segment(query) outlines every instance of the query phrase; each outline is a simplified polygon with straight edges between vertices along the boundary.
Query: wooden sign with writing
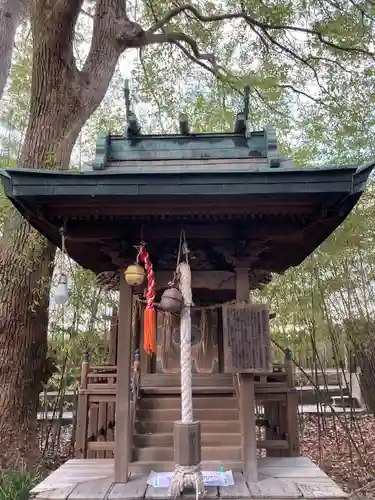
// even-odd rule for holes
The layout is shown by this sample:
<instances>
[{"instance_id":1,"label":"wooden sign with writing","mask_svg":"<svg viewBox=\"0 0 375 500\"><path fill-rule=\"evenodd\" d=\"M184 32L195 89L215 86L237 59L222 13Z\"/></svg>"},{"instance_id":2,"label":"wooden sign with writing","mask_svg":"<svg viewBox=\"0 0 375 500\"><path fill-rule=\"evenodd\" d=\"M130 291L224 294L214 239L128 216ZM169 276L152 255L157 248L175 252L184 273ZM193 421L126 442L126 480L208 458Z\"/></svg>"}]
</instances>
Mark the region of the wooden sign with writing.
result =
<instances>
[{"instance_id":1,"label":"wooden sign with writing","mask_svg":"<svg viewBox=\"0 0 375 500\"><path fill-rule=\"evenodd\" d=\"M271 349L269 323L269 311L267 305L263 304L255 304L239 303L237 304L223 306L223 329L224 351L224 371L227 373L250 373L271 372Z\"/></svg>"}]
</instances>

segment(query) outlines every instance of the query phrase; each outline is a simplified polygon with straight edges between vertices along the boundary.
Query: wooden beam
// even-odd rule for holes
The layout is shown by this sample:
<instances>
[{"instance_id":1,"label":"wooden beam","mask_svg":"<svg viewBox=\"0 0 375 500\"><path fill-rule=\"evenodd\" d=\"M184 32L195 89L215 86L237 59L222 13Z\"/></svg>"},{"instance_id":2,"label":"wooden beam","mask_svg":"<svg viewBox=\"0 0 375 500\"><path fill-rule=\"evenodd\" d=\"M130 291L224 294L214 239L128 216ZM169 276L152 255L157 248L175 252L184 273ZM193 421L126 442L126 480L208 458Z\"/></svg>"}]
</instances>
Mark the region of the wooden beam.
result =
<instances>
[{"instance_id":1,"label":"wooden beam","mask_svg":"<svg viewBox=\"0 0 375 500\"><path fill-rule=\"evenodd\" d=\"M213 270L209 271L193 271L192 276L192 288L196 290L207 290L219 292L230 292L229 295L234 294L236 289L236 276L234 272L228 271ZM267 271L255 269L251 271L250 275L247 279L249 283L249 288L254 289L270 282L273 275ZM111 289L118 289L119 271L112 271L98 275L98 283L103 286L107 286ZM173 276L173 271L156 271L156 290L158 291L166 289ZM145 282L143 284L134 288L134 291L138 294L142 294L146 285ZM121 269L125 268L127 264L123 263ZM233 300L233 296L223 300ZM211 299L217 301L222 299Z\"/></svg>"},{"instance_id":2,"label":"wooden beam","mask_svg":"<svg viewBox=\"0 0 375 500\"><path fill-rule=\"evenodd\" d=\"M189 224L184 224L184 229L188 239L219 240L232 240L240 227L241 239L255 240L262 239L286 239L290 236L301 239L303 235L303 229L299 223L293 222L289 217L281 217L270 220L254 221L249 220L228 224L219 223ZM88 221L70 220L67 224L66 235L67 240L72 239L83 242L88 241L124 238L128 238L133 235L137 238L139 231L139 223L136 224L132 221L116 220L102 221L98 220ZM181 224L166 223L159 228L153 224L149 226L145 223L143 228L148 241L168 239L180 239Z\"/></svg>"},{"instance_id":3,"label":"wooden beam","mask_svg":"<svg viewBox=\"0 0 375 500\"><path fill-rule=\"evenodd\" d=\"M124 273L120 273L120 292L119 315L117 350L117 359L122 361L117 365L116 417L116 436L114 466L114 478L115 482L128 482L129 453L129 448L132 444L131 436L129 436L130 402L130 381L131 359L132 331L132 288L125 282Z\"/></svg>"},{"instance_id":4,"label":"wooden beam","mask_svg":"<svg viewBox=\"0 0 375 500\"><path fill-rule=\"evenodd\" d=\"M235 280L236 288L236 300L240 302L249 302L249 269L244 267L238 268L237 266L236 271L236 282Z\"/></svg>"},{"instance_id":5,"label":"wooden beam","mask_svg":"<svg viewBox=\"0 0 375 500\"><path fill-rule=\"evenodd\" d=\"M235 273L228 271L218 271L213 270L209 271L192 271L192 288L208 289L213 290L235 290ZM166 288L168 287L168 283L172 280L173 276L172 272L160 271L156 271L155 275L156 285L157 289Z\"/></svg>"},{"instance_id":6,"label":"wooden beam","mask_svg":"<svg viewBox=\"0 0 375 500\"><path fill-rule=\"evenodd\" d=\"M187 202L162 201L150 202L137 199L132 202L106 202L96 201L90 198L85 206L80 202L69 201L63 202L57 202L45 205L45 210L49 217L57 217L59 218L67 216L77 217L90 215L100 213L102 217L106 215L113 216L133 216L140 217L144 216L151 217L160 215L164 217L172 215L202 215L202 218L208 215L237 215L242 216L246 214L274 215L276 210L280 212L280 206L284 215L309 215L314 213L315 207L313 203L309 200L273 201L267 200L261 203L259 200L253 201L244 200L226 201L226 206L222 203L218 203L218 196L212 202L204 201L200 202L197 206L196 210L192 209L191 199Z\"/></svg>"},{"instance_id":7,"label":"wooden beam","mask_svg":"<svg viewBox=\"0 0 375 500\"><path fill-rule=\"evenodd\" d=\"M255 395L254 378L253 374L239 374L239 398L240 414L241 430L242 452L242 457L244 465L243 475L246 482L251 482L258 481L257 458L256 423L255 412ZM239 267L236 270L236 299L240 302L245 302L249 301L249 268Z\"/></svg>"}]
</instances>

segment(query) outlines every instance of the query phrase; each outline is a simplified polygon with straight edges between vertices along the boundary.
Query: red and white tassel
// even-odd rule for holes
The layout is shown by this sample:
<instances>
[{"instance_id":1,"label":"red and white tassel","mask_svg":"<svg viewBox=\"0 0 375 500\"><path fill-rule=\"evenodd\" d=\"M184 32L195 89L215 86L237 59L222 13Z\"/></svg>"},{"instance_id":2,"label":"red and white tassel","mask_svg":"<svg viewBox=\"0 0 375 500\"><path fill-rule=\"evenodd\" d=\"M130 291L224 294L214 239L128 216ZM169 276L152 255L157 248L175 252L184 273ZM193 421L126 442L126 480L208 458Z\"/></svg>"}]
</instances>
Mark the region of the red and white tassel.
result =
<instances>
[{"instance_id":1,"label":"red and white tassel","mask_svg":"<svg viewBox=\"0 0 375 500\"><path fill-rule=\"evenodd\" d=\"M147 354L151 355L156 352L156 317L154 304L155 302L155 292L156 288L155 279L155 275L149 255L146 249L146 243L142 241L139 248L139 253L138 255L139 261L144 263L147 274L147 278L148 284L146 296L146 305L144 313L144 348Z\"/></svg>"}]
</instances>

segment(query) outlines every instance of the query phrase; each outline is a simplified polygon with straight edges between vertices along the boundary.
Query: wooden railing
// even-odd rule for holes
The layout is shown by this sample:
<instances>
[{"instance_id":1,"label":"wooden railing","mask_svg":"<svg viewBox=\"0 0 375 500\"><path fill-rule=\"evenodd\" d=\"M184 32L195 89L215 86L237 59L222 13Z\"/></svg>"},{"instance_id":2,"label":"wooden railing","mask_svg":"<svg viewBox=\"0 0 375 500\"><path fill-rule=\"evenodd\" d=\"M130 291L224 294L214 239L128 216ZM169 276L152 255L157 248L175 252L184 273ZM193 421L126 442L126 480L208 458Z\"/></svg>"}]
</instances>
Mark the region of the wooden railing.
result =
<instances>
[{"instance_id":1,"label":"wooden railing","mask_svg":"<svg viewBox=\"0 0 375 500\"><path fill-rule=\"evenodd\" d=\"M133 460L132 459L133 439L135 423L137 406L140 393L140 356L139 349L136 349L135 356L133 366L133 372L131 380L131 392L130 413L130 417L129 438L131 439L131 443L129 447L129 461Z\"/></svg>"},{"instance_id":2,"label":"wooden railing","mask_svg":"<svg viewBox=\"0 0 375 500\"><path fill-rule=\"evenodd\" d=\"M299 450L297 414L297 396L294 384L294 368L290 351L288 351L284 363L273 363L271 373L262 375L254 375L255 404L257 417L255 422L257 430L257 438L256 445L258 449L266 450L267 456L299 456ZM233 374L233 381L237 402L240 409L241 393L244 389L241 384L240 374Z\"/></svg>"},{"instance_id":3,"label":"wooden railing","mask_svg":"<svg viewBox=\"0 0 375 500\"><path fill-rule=\"evenodd\" d=\"M117 377L117 366L109 365L89 366L88 354L84 352L81 371L78 405L76 443L75 450L77 458L113 458L115 434L116 397ZM132 438L134 430L137 402L140 396L140 367L139 352L137 349L133 364L133 371L130 384L131 384L130 416L129 437Z\"/></svg>"},{"instance_id":4,"label":"wooden railing","mask_svg":"<svg viewBox=\"0 0 375 500\"><path fill-rule=\"evenodd\" d=\"M92 458L112 458L114 450L116 392L117 384L117 367L112 365L89 366L87 354L82 363L76 442L76 456ZM293 383L293 372L291 362L287 361L283 364L273 365L273 371L267 374L255 375L255 394L256 404L262 407L264 413L259 415L256 421L257 433L257 448L267 450L267 456L285 456L298 454L297 426L288 422L295 422L297 411ZM141 385L144 390L147 385L147 377L154 379L148 382L155 384L155 376L148 375L141 377L140 368L139 351L135 352L131 382L131 391L129 429L129 439L133 438L136 416L137 406L141 391ZM158 382L161 393L164 385L170 384L171 376L158 374ZM238 376L233 375L233 385L239 402L240 388ZM217 374L225 378L231 379L230 374ZM200 386L203 381L196 380ZM129 452L133 448L129 445Z\"/></svg>"}]
</instances>

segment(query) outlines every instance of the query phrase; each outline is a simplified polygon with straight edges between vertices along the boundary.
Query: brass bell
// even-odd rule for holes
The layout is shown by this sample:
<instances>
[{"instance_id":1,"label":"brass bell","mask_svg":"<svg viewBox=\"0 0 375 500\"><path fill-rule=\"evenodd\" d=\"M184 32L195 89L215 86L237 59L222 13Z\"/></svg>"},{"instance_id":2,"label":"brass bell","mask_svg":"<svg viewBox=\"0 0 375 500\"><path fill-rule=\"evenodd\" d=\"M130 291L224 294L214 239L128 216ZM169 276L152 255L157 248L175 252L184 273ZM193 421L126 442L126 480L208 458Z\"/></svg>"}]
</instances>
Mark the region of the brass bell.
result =
<instances>
[{"instance_id":1,"label":"brass bell","mask_svg":"<svg viewBox=\"0 0 375 500\"><path fill-rule=\"evenodd\" d=\"M164 311L172 313L177 313L181 311L183 304L183 298L181 293L176 287L172 287L167 289L163 292L159 306Z\"/></svg>"},{"instance_id":2,"label":"brass bell","mask_svg":"<svg viewBox=\"0 0 375 500\"><path fill-rule=\"evenodd\" d=\"M145 276L145 271L143 267L138 264L136 264L128 266L124 273L125 279L128 284L132 286L137 286L143 283Z\"/></svg>"}]
</instances>

